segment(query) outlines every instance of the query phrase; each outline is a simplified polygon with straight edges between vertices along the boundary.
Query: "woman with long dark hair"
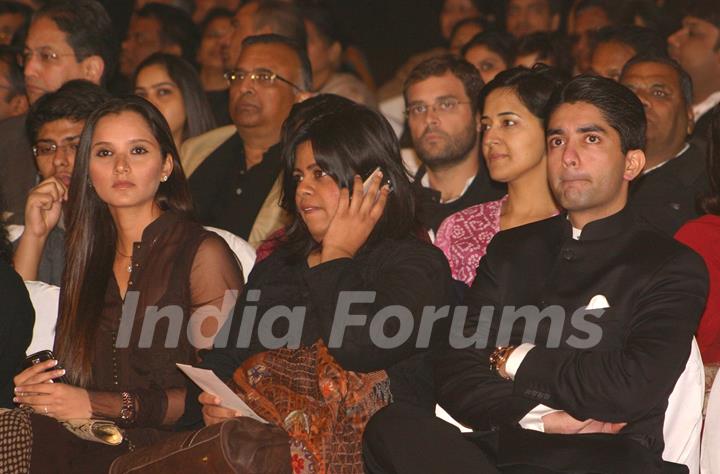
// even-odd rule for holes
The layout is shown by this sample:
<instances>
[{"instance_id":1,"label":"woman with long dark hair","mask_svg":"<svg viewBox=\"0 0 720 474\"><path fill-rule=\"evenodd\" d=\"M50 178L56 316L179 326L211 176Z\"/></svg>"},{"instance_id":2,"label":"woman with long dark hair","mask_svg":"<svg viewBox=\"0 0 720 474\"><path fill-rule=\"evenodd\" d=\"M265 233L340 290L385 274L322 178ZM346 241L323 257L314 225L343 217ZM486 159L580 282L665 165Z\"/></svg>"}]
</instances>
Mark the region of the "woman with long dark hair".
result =
<instances>
[{"instance_id":1,"label":"woman with long dark hair","mask_svg":"<svg viewBox=\"0 0 720 474\"><path fill-rule=\"evenodd\" d=\"M199 77L196 71L190 63L178 56L164 53L155 53L143 61L136 70L133 79L134 93L146 99L158 108L168 122L177 149L179 149L183 141L215 128L216 124L211 108Z\"/></svg>"},{"instance_id":2,"label":"woman with long dark hair","mask_svg":"<svg viewBox=\"0 0 720 474\"><path fill-rule=\"evenodd\" d=\"M223 321L220 310L229 291L242 289L242 273L234 256L223 240L191 220L192 205L169 125L156 108L139 96L110 100L92 114L83 128L72 177L69 195L66 263L62 281L54 354L65 369L59 370L52 360L35 365L15 377L16 403L34 409L31 471L48 472L51 468L63 472L82 464L84 472L106 471L110 460L127 450L128 442L118 447L81 442L57 423L68 419L95 418L114 420L126 429L128 441L136 446L155 441L172 428L184 410L185 382L174 363L197 363L196 350L211 345L214 334ZM198 320L193 316L198 308L214 307L215 316ZM64 374L67 383L46 383Z\"/></svg>"},{"instance_id":3,"label":"woman with long dark hair","mask_svg":"<svg viewBox=\"0 0 720 474\"><path fill-rule=\"evenodd\" d=\"M261 395L247 400L262 416L286 428L291 435L294 463L334 468L353 466L349 472L362 472L361 435L368 418L392 400L410 400L431 414L434 402L423 351L429 343L430 333L419 329L424 307L449 305L454 295L448 265L440 251L417 236L412 190L401 161L398 143L390 126L379 113L336 95L321 95L295 105L282 131L282 154L284 165L283 206L294 219L275 251L252 270L243 299L253 301L237 305L229 339L236 342L245 308L257 306L258 328L245 348L214 349L203 354L202 366L213 370L224 380L231 379ZM306 308L302 319L292 316L273 333L287 333L288 340L279 348L268 347L263 332L263 316L269 308ZM342 324L342 316L335 317L335 309L342 306L349 291L366 295L352 304L352 314L367 315L366 325L348 325L340 335L332 336L334 324ZM205 392L200 397L204 422L209 425L235 415L234 411L221 407L217 398ZM312 406L335 407L335 417L314 416L308 411L310 427L304 436L288 426L298 413ZM292 372L290 385L274 391L284 376L272 377L273 369ZM379 327L390 337L402 327L401 339L385 345ZM390 307L403 313L402 317L383 320ZM282 394L304 389L311 390L287 401ZM188 419L200 419L200 413L188 411ZM303 371L317 363L325 370ZM321 428L321 423L329 423L335 431ZM284 365L279 359L296 361ZM318 356L308 362L308 353ZM302 400L315 400L304 406Z\"/></svg>"}]
</instances>

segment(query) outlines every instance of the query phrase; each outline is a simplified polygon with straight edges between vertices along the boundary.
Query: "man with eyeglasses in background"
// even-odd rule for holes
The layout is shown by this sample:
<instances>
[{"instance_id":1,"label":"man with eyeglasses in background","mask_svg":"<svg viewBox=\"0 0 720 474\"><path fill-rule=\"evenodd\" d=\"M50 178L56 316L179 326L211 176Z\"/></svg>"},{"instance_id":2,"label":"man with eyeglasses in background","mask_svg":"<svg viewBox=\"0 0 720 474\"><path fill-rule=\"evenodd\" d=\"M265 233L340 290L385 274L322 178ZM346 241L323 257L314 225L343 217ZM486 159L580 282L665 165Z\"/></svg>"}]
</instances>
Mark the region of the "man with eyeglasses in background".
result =
<instances>
[{"instance_id":1,"label":"man with eyeglasses in background","mask_svg":"<svg viewBox=\"0 0 720 474\"><path fill-rule=\"evenodd\" d=\"M422 164L414 178L414 188L416 192L418 220L431 232L431 237L445 218L454 213L473 205L501 198L505 193L504 186L490 180L484 161L480 156L479 142L480 118L477 101L483 82L476 68L464 60L451 55L444 55L426 60L414 68L405 82L404 93L408 125L416 153Z\"/></svg>"},{"instance_id":2,"label":"man with eyeglasses in background","mask_svg":"<svg viewBox=\"0 0 720 474\"><path fill-rule=\"evenodd\" d=\"M75 79L84 79L101 86L113 72L117 48L110 18L102 5L94 0L67 0L47 4L34 14L25 42L24 49L18 58L24 70L25 85L28 101L32 104L45 94L57 90L68 81ZM0 141L3 145L3 152L0 156L0 184L7 211L14 214L12 223L22 223L22 214L28 192L36 183L37 170L34 164L31 146L25 133L25 114L0 122Z\"/></svg>"},{"instance_id":3,"label":"man with eyeglasses in background","mask_svg":"<svg viewBox=\"0 0 720 474\"><path fill-rule=\"evenodd\" d=\"M65 262L65 226L63 220L63 208L67 198L80 136L87 119L94 110L111 97L105 89L86 80L71 80L58 90L44 95L35 102L27 115L26 126L28 138L33 145L32 149L38 171L42 181L29 191L25 207L23 232L17 244L13 258L13 265L17 273L25 280L40 281L59 287Z\"/></svg>"},{"instance_id":4,"label":"man with eyeglasses in background","mask_svg":"<svg viewBox=\"0 0 720 474\"><path fill-rule=\"evenodd\" d=\"M242 43L241 51L234 69L228 72L230 114L233 124L216 129L186 141L181 150L182 165L187 175L197 217L202 224L218 227L230 231L256 246L284 224L284 211L278 206L281 184L280 135L282 125L294 104L310 96L312 81L311 67L305 48L288 38L274 34L247 37Z\"/></svg>"}]
</instances>

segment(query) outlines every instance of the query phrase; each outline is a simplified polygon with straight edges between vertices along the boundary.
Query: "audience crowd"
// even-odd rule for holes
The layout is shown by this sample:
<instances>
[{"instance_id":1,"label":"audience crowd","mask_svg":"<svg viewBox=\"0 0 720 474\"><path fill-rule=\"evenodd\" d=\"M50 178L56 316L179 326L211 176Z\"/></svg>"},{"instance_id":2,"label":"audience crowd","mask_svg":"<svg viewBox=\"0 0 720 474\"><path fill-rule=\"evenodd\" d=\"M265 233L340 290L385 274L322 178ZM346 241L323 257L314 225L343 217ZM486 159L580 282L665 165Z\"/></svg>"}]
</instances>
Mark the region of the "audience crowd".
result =
<instances>
[{"instance_id":1,"label":"audience crowd","mask_svg":"<svg viewBox=\"0 0 720 474\"><path fill-rule=\"evenodd\" d=\"M129 24L123 32L98 0L0 0L0 473L187 472L341 473L720 473L720 458L706 440L720 439L720 392L720 173L720 3L716 0L439 0L438 28L445 43L407 58L384 84L377 84L364 53L341 28L335 11L322 0L135 0Z\"/></svg>"}]
</instances>

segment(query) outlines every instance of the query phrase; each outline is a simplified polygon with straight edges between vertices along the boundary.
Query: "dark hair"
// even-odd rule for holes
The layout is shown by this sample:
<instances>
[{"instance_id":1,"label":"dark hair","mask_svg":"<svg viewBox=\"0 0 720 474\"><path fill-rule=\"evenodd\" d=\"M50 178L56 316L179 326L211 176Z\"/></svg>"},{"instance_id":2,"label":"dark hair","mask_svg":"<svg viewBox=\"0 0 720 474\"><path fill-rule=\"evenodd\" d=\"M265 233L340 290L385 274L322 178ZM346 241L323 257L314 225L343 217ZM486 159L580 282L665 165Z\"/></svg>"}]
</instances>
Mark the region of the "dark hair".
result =
<instances>
[{"instance_id":1,"label":"dark hair","mask_svg":"<svg viewBox=\"0 0 720 474\"><path fill-rule=\"evenodd\" d=\"M644 149L646 141L646 120L643 105L635 94L628 88L610 79L588 75L580 75L572 79L554 94L548 109L548 119L561 104L582 102L587 103L599 109L607 123L619 133L622 153L626 153L630 150Z\"/></svg>"},{"instance_id":2,"label":"dark hair","mask_svg":"<svg viewBox=\"0 0 720 474\"><path fill-rule=\"evenodd\" d=\"M594 7L602 9L606 14L611 21L611 23L614 19L613 13L609 6L608 2L605 0L579 0L575 7L574 13L575 17L583 11Z\"/></svg>"},{"instance_id":3,"label":"dark hair","mask_svg":"<svg viewBox=\"0 0 720 474\"><path fill-rule=\"evenodd\" d=\"M196 9L196 5L194 0L171 0L168 4L183 11L185 13L190 16L192 16Z\"/></svg>"},{"instance_id":4,"label":"dark hair","mask_svg":"<svg viewBox=\"0 0 720 474\"><path fill-rule=\"evenodd\" d=\"M693 105L693 85L691 77L682 67L678 62L668 56L664 55L638 54L632 58L625 64L621 73L621 78L631 66L642 63L656 63L665 65L673 69L677 75L682 95L686 106Z\"/></svg>"},{"instance_id":5,"label":"dark hair","mask_svg":"<svg viewBox=\"0 0 720 474\"><path fill-rule=\"evenodd\" d=\"M190 15L184 11L176 7L164 4L156 3L148 3L136 12L137 17L142 18L151 18L156 20L160 26L160 40L165 45L178 45L182 51L181 56L192 64L194 64L196 52L200 41L200 34Z\"/></svg>"},{"instance_id":6,"label":"dark hair","mask_svg":"<svg viewBox=\"0 0 720 474\"><path fill-rule=\"evenodd\" d=\"M334 94L321 94L294 105L282 128L281 151L283 166L283 188L281 205L293 218L283 242L291 260L304 258L319 245L314 242L296 207L295 196L297 185L293 175L297 148L301 143L310 142L318 166L331 176L341 188L352 188L354 175L366 177L379 166L391 183L393 190L389 196L384 213L371 234L366 245L382 238L403 238L413 234L415 226L415 206L410 183L402 161L398 142L392 128L383 116L369 108Z\"/></svg>"},{"instance_id":7,"label":"dark hair","mask_svg":"<svg viewBox=\"0 0 720 474\"><path fill-rule=\"evenodd\" d=\"M78 63L91 56L97 55L103 60L104 68L101 80L103 84L114 74L117 58L119 54L119 44L116 37L111 19L102 4L94 0L63 0L45 4L35 13L33 20L43 17L47 17L54 21L60 30L66 34L68 43L73 50Z\"/></svg>"},{"instance_id":8,"label":"dark hair","mask_svg":"<svg viewBox=\"0 0 720 474\"><path fill-rule=\"evenodd\" d=\"M635 24L638 18L642 21L642 25L656 31L662 38L666 38L676 30L676 26L680 19L675 16L662 11L653 0L627 0L618 5L619 9L617 15L618 23L625 24Z\"/></svg>"},{"instance_id":9,"label":"dark hair","mask_svg":"<svg viewBox=\"0 0 720 474\"><path fill-rule=\"evenodd\" d=\"M666 40L656 31L648 28L627 24L625 25L613 25L604 27L593 34L591 41L591 49L594 51L600 44L609 43L619 43L628 46L634 50L635 54L650 54L656 56L668 56Z\"/></svg>"},{"instance_id":10,"label":"dark hair","mask_svg":"<svg viewBox=\"0 0 720 474\"><path fill-rule=\"evenodd\" d=\"M322 40L327 44L331 45L336 42L343 42L342 34L337 26L337 22L329 9L321 5L308 5L302 7L302 15L304 20L313 24Z\"/></svg>"},{"instance_id":11,"label":"dark hair","mask_svg":"<svg viewBox=\"0 0 720 474\"><path fill-rule=\"evenodd\" d=\"M304 50L307 46L307 35L302 15L299 8L290 2L279 0L259 0L257 9L253 15L253 21L254 31L259 31L267 26L272 33L284 36L293 40Z\"/></svg>"},{"instance_id":12,"label":"dark hair","mask_svg":"<svg viewBox=\"0 0 720 474\"><path fill-rule=\"evenodd\" d=\"M33 9L29 6L25 4L15 1L0 1L0 15L9 14L17 14L21 15L26 18L27 21L29 21L33 13Z\"/></svg>"},{"instance_id":13,"label":"dark hair","mask_svg":"<svg viewBox=\"0 0 720 474\"><path fill-rule=\"evenodd\" d=\"M699 206L704 212L709 214L720 215L720 106L715 105L707 114L710 119L710 125L707 130L706 134L708 150L707 170L710 187L710 192L699 200Z\"/></svg>"},{"instance_id":14,"label":"dark hair","mask_svg":"<svg viewBox=\"0 0 720 474\"><path fill-rule=\"evenodd\" d=\"M6 64L8 73L7 74L7 79L9 84L9 88L5 92L3 100L7 103L17 96L24 96L26 93L23 71L17 60L17 54L15 49L7 46L0 46L0 61Z\"/></svg>"},{"instance_id":15,"label":"dark hair","mask_svg":"<svg viewBox=\"0 0 720 474\"><path fill-rule=\"evenodd\" d=\"M505 88L512 89L523 104L532 114L545 123L548 116L548 108L552 96L568 79L567 75L555 68L542 64L537 64L531 69L524 67L515 67L501 72L483 88L479 101L480 107L484 107L484 102L489 94L496 89Z\"/></svg>"},{"instance_id":16,"label":"dark hair","mask_svg":"<svg viewBox=\"0 0 720 474\"><path fill-rule=\"evenodd\" d=\"M471 2L479 13L479 15L489 26L494 24L503 17L504 9L504 2L499 2L495 0L471 0Z\"/></svg>"},{"instance_id":17,"label":"dark hair","mask_svg":"<svg viewBox=\"0 0 720 474\"><path fill-rule=\"evenodd\" d=\"M217 127L216 123L206 95L199 77L193 66L183 59L177 56L165 53L154 53L140 63L136 69L132 80L133 86L136 86L139 73L148 66L157 65L163 67L169 76L177 85L180 91L184 105L186 117L183 133L183 140L199 135Z\"/></svg>"},{"instance_id":18,"label":"dark hair","mask_svg":"<svg viewBox=\"0 0 720 474\"><path fill-rule=\"evenodd\" d=\"M450 73L463 83L465 92L471 103L472 112L475 113L477 109L477 99L483 86L483 81L477 69L473 65L461 58L454 55L447 54L431 58L424 61L417 65L409 74L404 83L403 90L403 94L406 105L408 101L408 91L411 86L428 78L441 76L447 73Z\"/></svg>"},{"instance_id":19,"label":"dark hair","mask_svg":"<svg viewBox=\"0 0 720 474\"><path fill-rule=\"evenodd\" d=\"M27 136L32 145L36 142L39 131L43 125L57 120L66 119L76 122L85 121L95 110L112 97L110 93L98 85L85 80L73 80L64 84L61 88L54 92L48 93L39 98L29 109L25 125Z\"/></svg>"},{"instance_id":20,"label":"dark hair","mask_svg":"<svg viewBox=\"0 0 720 474\"><path fill-rule=\"evenodd\" d=\"M499 55L505 63L507 67L511 67L514 63L516 55L516 49L517 43L515 38L507 32L487 31L478 34L471 39L461 50L461 54L463 58L470 49L480 46L485 46L491 51Z\"/></svg>"},{"instance_id":21,"label":"dark hair","mask_svg":"<svg viewBox=\"0 0 720 474\"><path fill-rule=\"evenodd\" d=\"M11 45L17 47L21 47L28 29L33 14L33 10L30 6L14 1L0 1L0 15L21 15L23 18L23 23L15 32L11 41Z\"/></svg>"},{"instance_id":22,"label":"dark hair","mask_svg":"<svg viewBox=\"0 0 720 474\"><path fill-rule=\"evenodd\" d=\"M229 10L224 8L214 8L209 11L202 22L200 26L200 37L204 36L207 29L211 23L215 20L219 18L223 18L232 19L234 14Z\"/></svg>"},{"instance_id":23,"label":"dark hair","mask_svg":"<svg viewBox=\"0 0 720 474\"><path fill-rule=\"evenodd\" d=\"M720 28L720 3L715 0L694 0L688 3L690 4L685 9L685 15L695 17L714 24L718 28ZM720 47L720 38L718 41Z\"/></svg>"},{"instance_id":24,"label":"dark hair","mask_svg":"<svg viewBox=\"0 0 720 474\"><path fill-rule=\"evenodd\" d=\"M561 0L545 0L548 5L551 15L562 13L563 7L563 1ZM507 0L506 4L509 4L510 0Z\"/></svg>"},{"instance_id":25,"label":"dark hair","mask_svg":"<svg viewBox=\"0 0 720 474\"><path fill-rule=\"evenodd\" d=\"M63 272L55 346L57 356L68 370L68 377L73 384L86 388L92 379L92 356L101 312L104 306L105 284L99 285L98 281L106 282L111 278L117 232L106 203L101 200L89 181L89 166L93 136L98 122L106 116L132 112L141 116L158 142L162 156L170 156L173 161L173 169L167 181L160 183L156 198L160 208L186 215L192 214L192 202L171 132L163 116L151 103L137 96L109 99L93 112L87 120L81 136L71 183L71 190L68 203L68 224L66 242L66 263Z\"/></svg>"},{"instance_id":26,"label":"dark hair","mask_svg":"<svg viewBox=\"0 0 720 474\"><path fill-rule=\"evenodd\" d=\"M537 54L539 61L552 66L565 73L571 75L574 68L574 60L571 54L567 54L571 49L571 45L568 38L564 35L554 32L535 32L522 37L518 42L516 50L515 58L532 54Z\"/></svg>"},{"instance_id":27,"label":"dark hair","mask_svg":"<svg viewBox=\"0 0 720 474\"><path fill-rule=\"evenodd\" d=\"M245 38L242 43L243 47L259 44L278 44L283 45L291 49L297 57L300 64L301 70L300 70L302 82L299 86L305 91L311 91L313 82L311 65L306 48L302 47L292 39L278 34L264 34Z\"/></svg>"},{"instance_id":28,"label":"dark hair","mask_svg":"<svg viewBox=\"0 0 720 474\"><path fill-rule=\"evenodd\" d=\"M452 44L454 38L460 29L467 25L475 25L480 27L481 32L487 31L487 24L482 18L478 17L474 17L472 18L466 18L456 23L453 27L450 34L449 39L449 43Z\"/></svg>"}]
</instances>

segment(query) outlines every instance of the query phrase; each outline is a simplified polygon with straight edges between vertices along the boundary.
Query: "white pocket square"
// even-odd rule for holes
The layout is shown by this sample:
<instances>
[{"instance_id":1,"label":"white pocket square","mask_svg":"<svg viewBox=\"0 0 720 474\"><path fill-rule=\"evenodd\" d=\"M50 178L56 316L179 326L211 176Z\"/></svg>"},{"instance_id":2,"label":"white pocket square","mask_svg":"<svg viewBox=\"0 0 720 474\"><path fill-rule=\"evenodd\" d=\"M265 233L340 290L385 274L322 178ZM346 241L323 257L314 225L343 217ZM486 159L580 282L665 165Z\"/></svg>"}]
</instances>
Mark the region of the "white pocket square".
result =
<instances>
[{"instance_id":1,"label":"white pocket square","mask_svg":"<svg viewBox=\"0 0 720 474\"><path fill-rule=\"evenodd\" d=\"M599 294L592 297L586 308L588 310L600 309L609 308L610 306L607 300L604 295Z\"/></svg>"}]
</instances>

